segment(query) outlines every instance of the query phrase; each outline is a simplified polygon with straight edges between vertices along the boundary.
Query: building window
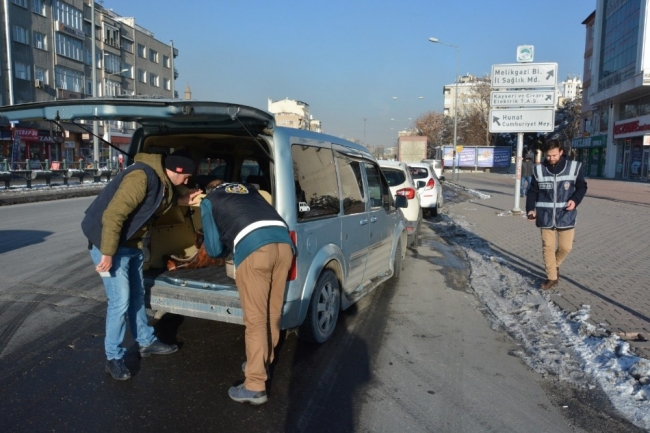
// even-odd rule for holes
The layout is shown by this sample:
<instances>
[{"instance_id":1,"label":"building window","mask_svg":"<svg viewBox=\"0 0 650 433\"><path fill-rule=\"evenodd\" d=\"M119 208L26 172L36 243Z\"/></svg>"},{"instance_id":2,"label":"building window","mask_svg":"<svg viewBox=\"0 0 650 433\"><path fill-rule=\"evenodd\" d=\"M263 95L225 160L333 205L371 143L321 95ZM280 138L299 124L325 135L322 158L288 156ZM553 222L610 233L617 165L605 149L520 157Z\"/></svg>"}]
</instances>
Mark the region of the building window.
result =
<instances>
[{"instance_id":1,"label":"building window","mask_svg":"<svg viewBox=\"0 0 650 433\"><path fill-rule=\"evenodd\" d=\"M163 78L163 85L165 90L171 90L171 80L167 78Z\"/></svg>"},{"instance_id":2,"label":"building window","mask_svg":"<svg viewBox=\"0 0 650 433\"><path fill-rule=\"evenodd\" d=\"M158 55L157 51L153 50L154 49L149 49L149 60L155 63L158 63Z\"/></svg>"},{"instance_id":3,"label":"building window","mask_svg":"<svg viewBox=\"0 0 650 433\"><path fill-rule=\"evenodd\" d=\"M144 70L140 69L138 69L138 81L144 83L146 83L146 73Z\"/></svg>"},{"instance_id":4,"label":"building window","mask_svg":"<svg viewBox=\"0 0 650 433\"><path fill-rule=\"evenodd\" d=\"M121 67L121 71L125 71L120 73L122 74L121 75L127 78L133 78L132 73L132 65L131 65L127 63L122 63Z\"/></svg>"},{"instance_id":5,"label":"building window","mask_svg":"<svg viewBox=\"0 0 650 433\"><path fill-rule=\"evenodd\" d=\"M84 78L81 72L59 66L57 66L55 70L55 79L57 87L61 89L72 91L76 92L81 93L83 89Z\"/></svg>"},{"instance_id":6,"label":"building window","mask_svg":"<svg viewBox=\"0 0 650 433\"><path fill-rule=\"evenodd\" d=\"M27 65L23 63L17 62L15 62L15 77L18 79L26 80L30 80L31 78L30 67Z\"/></svg>"},{"instance_id":7,"label":"building window","mask_svg":"<svg viewBox=\"0 0 650 433\"><path fill-rule=\"evenodd\" d=\"M44 16L46 15L46 11L45 6L43 0L32 0L32 10L33 12L38 14Z\"/></svg>"},{"instance_id":8,"label":"building window","mask_svg":"<svg viewBox=\"0 0 650 433\"><path fill-rule=\"evenodd\" d=\"M119 48L120 46L120 34L119 29L108 24L104 23L104 43L114 47Z\"/></svg>"},{"instance_id":9,"label":"building window","mask_svg":"<svg viewBox=\"0 0 650 433\"><path fill-rule=\"evenodd\" d=\"M24 8L27 8L27 0L12 0L12 4L13 3Z\"/></svg>"},{"instance_id":10,"label":"building window","mask_svg":"<svg viewBox=\"0 0 650 433\"><path fill-rule=\"evenodd\" d=\"M165 55L163 55L163 66L167 68L170 68L171 66L170 57Z\"/></svg>"},{"instance_id":11,"label":"building window","mask_svg":"<svg viewBox=\"0 0 650 433\"><path fill-rule=\"evenodd\" d=\"M639 28L640 1L630 1L626 2L616 1L606 1L602 29L602 36L600 57L598 91L602 91L622 82L634 76L637 57L637 48Z\"/></svg>"},{"instance_id":12,"label":"building window","mask_svg":"<svg viewBox=\"0 0 650 433\"><path fill-rule=\"evenodd\" d=\"M104 55L104 70L109 73L116 73L120 72L120 67L121 65L120 58L114 54L105 52Z\"/></svg>"},{"instance_id":13,"label":"building window","mask_svg":"<svg viewBox=\"0 0 650 433\"><path fill-rule=\"evenodd\" d=\"M92 80L88 80L87 78L86 82L86 86L85 90L86 95L92 95Z\"/></svg>"},{"instance_id":14,"label":"building window","mask_svg":"<svg viewBox=\"0 0 650 433\"><path fill-rule=\"evenodd\" d=\"M83 52L83 46L82 42L76 39L68 37L60 33L56 33L56 54L57 54L82 62L84 61Z\"/></svg>"},{"instance_id":15,"label":"building window","mask_svg":"<svg viewBox=\"0 0 650 433\"><path fill-rule=\"evenodd\" d=\"M39 80L44 84L49 84L48 81L48 75L47 70L43 68L35 67L34 72L34 76L35 80Z\"/></svg>"},{"instance_id":16,"label":"building window","mask_svg":"<svg viewBox=\"0 0 650 433\"><path fill-rule=\"evenodd\" d=\"M150 74L150 84L155 87L159 87L159 78L157 74L151 73Z\"/></svg>"},{"instance_id":17,"label":"building window","mask_svg":"<svg viewBox=\"0 0 650 433\"><path fill-rule=\"evenodd\" d=\"M55 0L54 9L55 19L61 23L74 29L81 31L83 31L83 20L82 11L74 7L67 3L57 0Z\"/></svg>"},{"instance_id":18,"label":"building window","mask_svg":"<svg viewBox=\"0 0 650 433\"><path fill-rule=\"evenodd\" d=\"M142 58L146 58L146 49L144 45L140 44L137 45L138 52L138 56Z\"/></svg>"},{"instance_id":19,"label":"building window","mask_svg":"<svg viewBox=\"0 0 650 433\"><path fill-rule=\"evenodd\" d=\"M35 48L43 50L47 50L47 39L45 34L34 32L33 35L33 43Z\"/></svg>"},{"instance_id":20,"label":"building window","mask_svg":"<svg viewBox=\"0 0 650 433\"><path fill-rule=\"evenodd\" d=\"M24 28L19 26L14 26L13 29L13 37L14 41L25 44L29 44L29 35L28 30Z\"/></svg>"},{"instance_id":21,"label":"building window","mask_svg":"<svg viewBox=\"0 0 650 433\"><path fill-rule=\"evenodd\" d=\"M133 41L127 40L129 39L122 38L121 41L121 49L129 53L133 53Z\"/></svg>"}]
</instances>

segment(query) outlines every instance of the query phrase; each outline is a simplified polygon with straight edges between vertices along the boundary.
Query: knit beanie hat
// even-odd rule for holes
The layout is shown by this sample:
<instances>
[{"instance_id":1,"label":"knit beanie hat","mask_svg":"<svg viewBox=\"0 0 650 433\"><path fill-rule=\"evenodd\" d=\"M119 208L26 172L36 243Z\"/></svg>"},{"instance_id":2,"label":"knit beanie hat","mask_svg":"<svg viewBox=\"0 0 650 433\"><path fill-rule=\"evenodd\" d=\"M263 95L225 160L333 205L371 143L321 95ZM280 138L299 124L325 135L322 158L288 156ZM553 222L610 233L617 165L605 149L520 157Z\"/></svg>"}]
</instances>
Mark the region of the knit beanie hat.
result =
<instances>
[{"instance_id":1,"label":"knit beanie hat","mask_svg":"<svg viewBox=\"0 0 650 433\"><path fill-rule=\"evenodd\" d=\"M178 150L169 155L165 158L164 163L165 168L176 173L185 174L193 174L194 170L196 169L196 165L189 152L185 150Z\"/></svg>"}]
</instances>

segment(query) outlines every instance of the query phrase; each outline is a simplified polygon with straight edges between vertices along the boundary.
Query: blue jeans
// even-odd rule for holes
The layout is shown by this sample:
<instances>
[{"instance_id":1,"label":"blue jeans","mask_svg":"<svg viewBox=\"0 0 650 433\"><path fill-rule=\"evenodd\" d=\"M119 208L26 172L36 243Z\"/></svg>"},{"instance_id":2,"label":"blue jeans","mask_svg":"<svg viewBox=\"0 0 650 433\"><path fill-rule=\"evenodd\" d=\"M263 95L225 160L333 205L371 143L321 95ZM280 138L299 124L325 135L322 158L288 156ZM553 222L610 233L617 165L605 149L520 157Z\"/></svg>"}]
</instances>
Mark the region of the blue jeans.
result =
<instances>
[{"instance_id":1,"label":"blue jeans","mask_svg":"<svg viewBox=\"0 0 650 433\"><path fill-rule=\"evenodd\" d=\"M129 323L131 334L141 347L147 346L153 343L156 339L153 333L153 327L149 326L144 303L143 254L140 249L129 247L119 247L113 258L110 277L102 278L105 288L108 303L106 319L105 351L108 360L123 359L126 349L120 345L124 339L126 328L126 318L128 313ZM97 265L101 259L102 254L94 245L90 252L93 262Z\"/></svg>"},{"instance_id":2,"label":"blue jeans","mask_svg":"<svg viewBox=\"0 0 650 433\"><path fill-rule=\"evenodd\" d=\"M520 193L521 197L522 197L526 196L532 179L532 176L521 176Z\"/></svg>"}]
</instances>

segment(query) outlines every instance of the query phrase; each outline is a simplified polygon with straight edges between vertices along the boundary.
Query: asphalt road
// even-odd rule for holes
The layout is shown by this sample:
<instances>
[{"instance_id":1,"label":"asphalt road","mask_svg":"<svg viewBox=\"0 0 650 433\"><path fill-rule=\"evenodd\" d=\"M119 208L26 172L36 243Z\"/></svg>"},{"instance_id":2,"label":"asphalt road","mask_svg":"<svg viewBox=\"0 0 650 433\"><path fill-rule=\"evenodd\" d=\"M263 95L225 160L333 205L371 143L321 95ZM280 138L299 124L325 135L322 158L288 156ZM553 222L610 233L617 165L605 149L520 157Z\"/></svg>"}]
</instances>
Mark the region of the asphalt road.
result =
<instances>
[{"instance_id":1,"label":"asphalt road","mask_svg":"<svg viewBox=\"0 0 650 433\"><path fill-rule=\"evenodd\" d=\"M241 363L244 359L243 327L167 314L155 326L160 339L180 344L179 352L170 356L139 359L133 340L128 337L126 362L135 374L131 381L115 382L104 371L103 335L105 301L100 278L94 272L78 225L91 197L0 207L0 268L0 431L213 431L290 432L415 431L458 432L507 431L527 432L636 431L632 426L609 415L608 403L586 395L532 372L518 357L510 355L517 346L506 334L491 329L480 304L467 285L468 272L461 252L438 229L435 218L426 222L420 247L409 252L402 278L384 284L339 317L336 333L325 345L310 345L298 341L294 334L284 335L268 387L270 402L257 408L232 402L227 395L228 387L242 379Z\"/></svg>"}]
</instances>

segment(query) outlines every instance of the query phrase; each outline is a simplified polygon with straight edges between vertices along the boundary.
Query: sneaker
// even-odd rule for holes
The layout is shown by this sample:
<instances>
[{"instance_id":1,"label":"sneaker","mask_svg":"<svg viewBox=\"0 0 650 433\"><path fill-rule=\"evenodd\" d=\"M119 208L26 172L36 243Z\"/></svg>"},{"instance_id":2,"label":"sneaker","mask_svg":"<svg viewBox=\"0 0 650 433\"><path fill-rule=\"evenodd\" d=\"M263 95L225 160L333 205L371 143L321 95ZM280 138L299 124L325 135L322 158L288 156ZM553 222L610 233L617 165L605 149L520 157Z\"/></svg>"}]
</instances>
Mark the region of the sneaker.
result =
<instances>
[{"instance_id":1,"label":"sneaker","mask_svg":"<svg viewBox=\"0 0 650 433\"><path fill-rule=\"evenodd\" d=\"M113 359L107 361L105 371L111 375L113 379L118 380L127 380L131 378L131 372L126 366L123 359Z\"/></svg>"},{"instance_id":2,"label":"sneaker","mask_svg":"<svg viewBox=\"0 0 650 433\"><path fill-rule=\"evenodd\" d=\"M156 339L152 344L139 348L139 352L142 358L148 357L152 355L166 355L174 353L178 350L178 346L174 344L168 345Z\"/></svg>"},{"instance_id":3,"label":"sneaker","mask_svg":"<svg viewBox=\"0 0 650 433\"><path fill-rule=\"evenodd\" d=\"M547 279L540 287L540 289L544 290L548 290L557 285L558 284L558 280L549 280Z\"/></svg>"},{"instance_id":4,"label":"sneaker","mask_svg":"<svg viewBox=\"0 0 650 433\"><path fill-rule=\"evenodd\" d=\"M228 394L231 399L237 402L243 403L247 402L253 405L257 405L265 403L268 399L267 396L266 391L251 391L245 388L243 383L238 386L234 386L229 388Z\"/></svg>"},{"instance_id":5,"label":"sneaker","mask_svg":"<svg viewBox=\"0 0 650 433\"><path fill-rule=\"evenodd\" d=\"M269 366L266 366L265 371L266 369L267 380L271 380L269 379L271 378ZM242 372L245 373L246 369L247 361L244 361L242 364Z\"/></svg>"}]
</instances>

